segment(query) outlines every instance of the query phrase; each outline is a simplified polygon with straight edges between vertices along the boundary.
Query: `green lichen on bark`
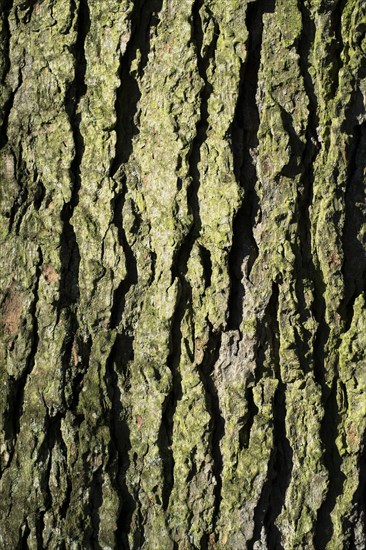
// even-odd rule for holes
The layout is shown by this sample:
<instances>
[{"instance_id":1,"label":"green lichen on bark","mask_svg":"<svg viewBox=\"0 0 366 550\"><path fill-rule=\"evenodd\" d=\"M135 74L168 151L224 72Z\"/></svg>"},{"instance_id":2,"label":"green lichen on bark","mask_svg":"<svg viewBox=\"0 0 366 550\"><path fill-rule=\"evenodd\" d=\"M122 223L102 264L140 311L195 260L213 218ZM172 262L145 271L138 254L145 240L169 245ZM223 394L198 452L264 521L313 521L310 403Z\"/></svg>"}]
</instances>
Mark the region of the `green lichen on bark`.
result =
<instances>
[{"instance_id":1,"label":"green lichen on bark","mask_svg":"<svg viewBox=\"0 0 366 550\"><path fill-rule=\"evenodd\" d=\"M1 478L0 541L1 548L143 548L148 549L243 548L365 548L365 382L365 188L366 8L362 0L148 0L25 0L4 0L0 6L0 234L2 254L0 320L0 433Z\"/></svg>"}]
</instances>

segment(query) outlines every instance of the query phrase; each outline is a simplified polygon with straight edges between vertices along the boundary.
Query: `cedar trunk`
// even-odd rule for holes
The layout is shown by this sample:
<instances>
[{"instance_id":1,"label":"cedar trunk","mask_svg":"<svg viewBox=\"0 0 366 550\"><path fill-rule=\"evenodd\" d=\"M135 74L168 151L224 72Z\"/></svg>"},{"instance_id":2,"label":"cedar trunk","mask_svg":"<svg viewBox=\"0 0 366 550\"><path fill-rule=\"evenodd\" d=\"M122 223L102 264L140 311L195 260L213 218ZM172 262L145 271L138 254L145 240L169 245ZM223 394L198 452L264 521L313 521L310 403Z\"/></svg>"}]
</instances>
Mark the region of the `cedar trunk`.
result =
<instances>
[{"instance_id":1,"label":"cedar trunk","mask_svg":"<svg viewBox=\"0 0 366 550\"><path fill-rule=\"evenodd\" d=\"M0 448L1 462L0 549L162 549L365 549L366 431L366 187L366 2L354 0L0 0L0 190L1 288L0 311Z\"/></svg>"}]
</instances>

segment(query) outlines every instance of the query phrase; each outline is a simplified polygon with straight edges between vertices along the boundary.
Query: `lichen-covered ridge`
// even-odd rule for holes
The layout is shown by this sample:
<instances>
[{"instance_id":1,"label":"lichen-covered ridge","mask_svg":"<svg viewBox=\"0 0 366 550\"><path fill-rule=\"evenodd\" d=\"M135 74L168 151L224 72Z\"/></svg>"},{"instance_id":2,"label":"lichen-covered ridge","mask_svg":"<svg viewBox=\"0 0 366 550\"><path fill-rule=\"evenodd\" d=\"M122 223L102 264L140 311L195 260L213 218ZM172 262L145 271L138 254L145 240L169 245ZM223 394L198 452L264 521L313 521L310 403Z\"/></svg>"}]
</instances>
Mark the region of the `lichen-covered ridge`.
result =
<instances>
[{"instance_id":1,"label":"lichen-covered ridge","mask_svg":"<svg viewBox=\"0 0 366 550\"><path fill-rule=\"evenodd\" d=\"M0 356L0 547L40 549L162 549L365 548L365 445L366 423L365 333L366 213L365 204L366 4L361 0L103 0L4 0L0 5L0 237L1 241Z\"/></svg>"}]
</instances>

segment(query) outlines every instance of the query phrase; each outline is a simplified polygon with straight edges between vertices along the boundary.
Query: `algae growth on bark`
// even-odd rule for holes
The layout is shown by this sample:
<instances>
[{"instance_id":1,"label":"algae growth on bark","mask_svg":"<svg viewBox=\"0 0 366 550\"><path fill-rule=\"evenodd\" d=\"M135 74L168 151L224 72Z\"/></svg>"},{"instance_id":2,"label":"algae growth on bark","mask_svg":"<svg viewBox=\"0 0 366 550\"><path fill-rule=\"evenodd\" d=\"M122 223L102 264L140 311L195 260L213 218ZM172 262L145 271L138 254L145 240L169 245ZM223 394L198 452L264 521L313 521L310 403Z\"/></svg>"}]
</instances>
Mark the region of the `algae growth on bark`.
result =
<instances>
[{"instance_id":1,"label":"algae growth on bark","mask_svg":"<svg viewBox=\"0 0 366 550\"><path fill-rule=\"evenodd\" d=\"M0 188L1 290L0 313L0 448L1 460L0 545L2 549L287 549L365 549L366 431L366 214L365 191L366 153L366 3L360 0L4 0L0 1Z\"/></svg>"}]
</instances>

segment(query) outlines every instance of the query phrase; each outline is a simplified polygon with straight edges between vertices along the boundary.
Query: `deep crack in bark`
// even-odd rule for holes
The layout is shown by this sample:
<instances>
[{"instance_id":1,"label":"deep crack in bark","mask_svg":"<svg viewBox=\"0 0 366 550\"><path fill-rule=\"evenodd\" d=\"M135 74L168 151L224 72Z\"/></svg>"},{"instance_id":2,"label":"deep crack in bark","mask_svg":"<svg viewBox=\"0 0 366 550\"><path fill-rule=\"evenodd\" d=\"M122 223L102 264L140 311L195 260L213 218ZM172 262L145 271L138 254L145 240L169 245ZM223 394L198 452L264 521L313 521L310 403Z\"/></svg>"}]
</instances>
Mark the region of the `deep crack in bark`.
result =
<instances>
[{"instance_id":1,"label":"deep crack in bark","mask_svg":"<svg viewBox=\"0 0 366 550\"><path fill-rule=\"evenodd\" d=\"M65 99L65 107L68 114L73 135L75 151L73 160L70 167L70 173L72 184L72 188L70 201L64 204L61 214L61 218L63 222L63 229L61 237L61 250L60 254L61 266L59 308L58 319L62 308L69 308L70 320L70 331L75 334L78 326L76 310L76 305L79 295L78 279L79 275L80 254L74 229L71 222L75 207L78 205L81 185L80 168L84 152L84 140L80 130L81 113L77 112L81 98L86 94L87 88L85 82L86 63L85 52L85 41L90 28L90 15L87 0L80 0L77 18L77 38L73 48L75 59L74 71L75 77L68 90Z\"/></svg>"},{"instance_id":2,"label":"deep crack in bark","mask_svg":"<svg viewBox=\"0 0 366 550\"><path fill-rule=\"evenodd\" d=\"M271 364L279 383L273 401L273 446L268 464L267 474L254 515L254 532L248 548L254 548L254 543L260 540L262 528L265 527L268 546L272 549L282 549L282 534L275 523L285 504L286 492L291 480L291 474L293 467L293 452L286 434L286 387L281 378L280 365L280 330L278 314L280 289L277 283L272 284L272 294L268 304L262 329L264 338L271 350ZM256 375L256 381L260 381L263 368L264 355L262 350L258 355L258 369Z\"/></svg>"},{"instance_id":3,"label":"deep crack in bark","mask_svg":"<svg viewBox=\"0 0 366 550\"><path fill-rule=\"evenodd\" d=\"M25 388L27 383L28 378L34 367L39 342L37 308L39 297L38 293L39 285L39 281L41 273L43 258L40 246L38 249L38 261L35 270L35 278L33 290L33 301L30 308L30 312L32 317L31 347L27 359L25 368L18 380L14 381L14 391L13 396L9 405L9 418L11 418L13 423L13 443L11 457L15 447L17 438L21 428L21 417L23 413Z\"/></svg>"},{"instance_id":4,"label":"deep crack in bark","mask_svg":"<svg viewBox=\"0 0 366 550\"><path fill-rule=\"evenodd\" d=\"M122 550L129 549L128 535L130 531L132 517L136 507L136 503L132 495L129 491L126 481L126 474L130 465L129 452L131 448L130 435L128 424L124 418L123 406L121 399L121 393L118 384L117 366L126 368L127 364L131 359L133 354L132 339L128 339L125 335L118 334L112 347L106 366L106 385L112 405L110 420L111 444L113 448L113 454L116 454L116 466L117 468L116 483L117 492L120 498L120 508L117 522L116 539L117 548Z\"/></svg>"},{"instance_id":5,"label":"deep crack in bark","mask_svg":"<svg viewBox=\"0 0 366 550\"><path fill-rule=\"evenodd\" d=\"M132 152L133 140L139 131L135 119L141 94L139 83L147 63L152 33L159 23L159 13L162 8L163 0L135 0L130 17L131 33L125 52L121 54L119 74L120 84L116 94L115 110L116 114L116 139L115 154L110 166L110 177L114 178L121 167L127 163ZM138 51L142 54L137 70L132 71L131 66L136 57Z\"/></svg>"},{"instance_id":6,"label":"deep crack in bark","mask_svg":"<svg viewBox=\"0 0 366 550\"><path fill-rule=\"evenodd\" d=\"M5 90L6 77L9 71L11 65L10 56L10 44L11 34L9 20L10 13L13 9L14 0L3 0L0 10L4 25L5 36L0 37L3 41L2 47L3 59L5 60L2 74L0 74L0 82ZM5 102L1 107L2 112L0 134L0 149L4 147L8 141L7 130L9 115L13 105L15 95L21 84L21 71L19 67L19 82L14 91L9 91L7 100Z\"/></svg>"},{"instance_id":7,"label":"deep crack in bark","mask_svg":"<svg viewBox=\"0 0 366 550\"><path fill-rule=\"evenodd\" d=\"M64 380L66 380L72 358L72 350L75 342L78 329L77 306L79 295L79 275L80 253L75 232L71 220L75 209L78 204L81 185L80 169L84 152L84 140L80 130L81 114L78 109L81 98L86 94L87 88L85 81L86 66L85 49L85 41L90 29L90 14L87 0L80 0L76 23L77 33L77 38L72 50L75 56L74 79L66 93L65 100L65 108L69 118L73 136L75 152L70 168L70 175L72 183L71 197L69 202L64 204L61 214L63 225L60 250L61 269L59 299L57 315L57 322L59 322L62 309L66 309L67 313L66 335L62 347L62 368ZM76 408L82 384L82 380L88 366L91 344L90 338L87 345L88 349L86 354L82 353L83 364L75 376L72 381L72 387L75 392L72 396L72 406ZM80 350L85 346L81 340L79 346Z\"/></svg>"},{"instance_id":8,"label":"deep crack in bark","mask_svg":"<svg viewBox=\"0 0 366 550\"><path fill-rule=\"evenodd\" d=\"M187 278L188 262L192 249L200 234L201 226L200 210L198 196L200 184L200 177L199 164L201 155L200 150L207 137L207 131L209 127L208 103L212 90L212 86L208 80L207 73L210 62L214 55L219 32L214 33L213 41L203 57L202 55L203 31L200 10L203 5L203 0L195 0L192 9L191 25L192 33L192 40L194 44L197 58L197 68L202 81L200 96L200 117L196 125L196 135L192 144L189 159L189 167L191 182L187 190L187 200L192 219L191 228L181 244L176 254L172 268L172 280L179 280L180 294L172 322L171 335L171 352L167 362L172 373L172 390L164 404L162 426L159 437L161 454L163 461L164 469L163 508L167 509L174 482L174 461L172 452L170 448L172 443L174 414L178 403L182 396L181 379L179 368L182 341L181 326L186 310L192 308L192 288ZM210 394L208 409L212 417L214 431L217 418L221 418L217 404L217 394L211 377L200 370L201 381L206 392L206 400ZM221 487L219 474L222 462L220 448L218 444L213 452L216 464L215 471L218 476L217 487ZM207 275L206 286L210 278L210 258L203 252ZM220 348L216 347L214 351L214 356ZM207 351L205 351L205 360L207 357Z\"/></svg>"},{"instance_id":9,"label":"deep crack in bark","mask_svg":"<svg viewBox=\"0 0 366 550\"><path fill-rule=\"evenodd\" d=\"M258 197L255 189L257 178L255 161L253 155L258 145L258 132L260 119L256 100L262 44L263 22L263 13L273 13L275 6L275 0L264 0L248 4L246 16L246 25L248 33L247 46L247 57L241 68L239 95L231 130L232 138L232 149L234 161L234 172L238 183L243 192L242 203L235 217L233 231L232 247L229 258L229 268L231 280L231 289L229 303L228 329L232 330L239 329L243 318L243 308L244 291L243 278L250 279L250 271L258 255L258 247L253 234L253 227L258 207ZM247 258L246 266L242 265Z\"/></svg>"},{"instance_id":10,"label":"deep crack in bark","mask_svg":"<svg viewBox=\"0 0 366 550\"><path fill-rule=\"evenodd\" d=\"M116 114L116 138L115 155L110 167L110 175L115 182L115 196L111 203L114 214L113 222L118 229L119 242L126 257L127 275L114 292L110 323L111 328L115 328L120 324L124 310L127 293L133 285L137 284L138 277L136 260L124 230L122 212L128 190L128 182L124 168L127 164L132 152L134 139L139 131L135 119L138 112L141 95L139 84L148 60L148 56L151 46L151 36L159 21L158 15L162 8L162 0L155 0L149 3L149 8L147 9L145 0L136 0L130 16L131 26L131 35L125 51L121 56L119 73L120 85L117 91L115 104ZM137 71L132 71L131 66L136 57L138 51L142 54Z\"/></svg>"}]
</instances>

